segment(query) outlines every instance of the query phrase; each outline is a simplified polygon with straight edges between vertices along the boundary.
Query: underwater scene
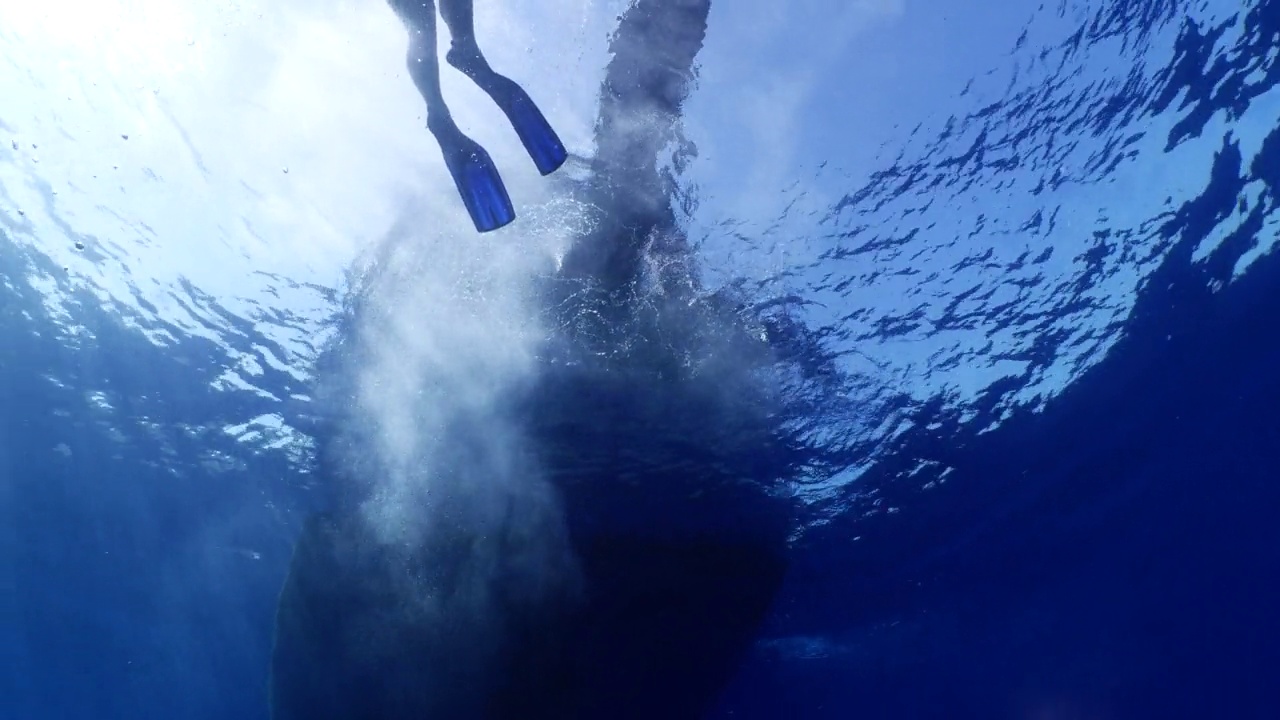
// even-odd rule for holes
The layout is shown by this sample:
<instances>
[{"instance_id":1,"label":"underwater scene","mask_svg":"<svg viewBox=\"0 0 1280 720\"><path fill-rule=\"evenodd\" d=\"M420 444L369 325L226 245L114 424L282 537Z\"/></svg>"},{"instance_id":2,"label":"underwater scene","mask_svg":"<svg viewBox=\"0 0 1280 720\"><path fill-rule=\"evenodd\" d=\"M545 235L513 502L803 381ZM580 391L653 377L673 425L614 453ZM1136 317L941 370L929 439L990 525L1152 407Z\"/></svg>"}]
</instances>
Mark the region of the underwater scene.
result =
<instances>
[{"instance_id":1,"label":"underwater scene","mask_svg":"<svg viewBox=\"0 0 1280 720\"><path fill-rule=\"evenodd\" d=\"M0 719L599 720L1280 718L1280 0L227 0L11 0L0 3Z\"/></svg>"}]
</instances>

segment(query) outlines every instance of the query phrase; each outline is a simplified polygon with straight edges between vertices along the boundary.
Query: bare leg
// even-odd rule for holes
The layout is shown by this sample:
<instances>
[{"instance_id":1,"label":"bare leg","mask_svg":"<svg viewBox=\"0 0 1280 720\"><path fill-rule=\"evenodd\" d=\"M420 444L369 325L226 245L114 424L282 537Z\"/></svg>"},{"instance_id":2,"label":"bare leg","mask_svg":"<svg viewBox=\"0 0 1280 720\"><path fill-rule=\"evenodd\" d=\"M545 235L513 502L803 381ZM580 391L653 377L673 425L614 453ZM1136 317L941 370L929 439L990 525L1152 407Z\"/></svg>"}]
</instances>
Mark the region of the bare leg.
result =
<instances>
[{"instance_id":1,"label":"bare leg","mask_svg":"<svg viewBox=\"0 0 1280 720\"><path fill-rule=\"evenodd\" d=\"M441 92L438 62L434 0L400 0L395 7L409 29L409 43L406 62L411 77L427 105L427 126L435 134L457 130Z\"/></svg>"},{"instance_id":2,"label":"bare leg","mask_svg":"<svg viewBox=\"0 0 1280 720\"><path fill-rule=\"evenodd\" d=\"M474 43L473 0L441 0L440 13L448 27L455 43L469 38Z\"/></svg>"},{"instance_id":3,"label":"bare leg","mask_svg":"<svg viewBox=\"0 0 1280 720\"><path fill-rule=\"evenodd\" d=\"M451 43L447 58L448 62L468 76L488 92L492 84L493 71L481 53L475 37L473 15L473 0L440 0L440 13L450 33Z\"/></svg>"}]
</instances>

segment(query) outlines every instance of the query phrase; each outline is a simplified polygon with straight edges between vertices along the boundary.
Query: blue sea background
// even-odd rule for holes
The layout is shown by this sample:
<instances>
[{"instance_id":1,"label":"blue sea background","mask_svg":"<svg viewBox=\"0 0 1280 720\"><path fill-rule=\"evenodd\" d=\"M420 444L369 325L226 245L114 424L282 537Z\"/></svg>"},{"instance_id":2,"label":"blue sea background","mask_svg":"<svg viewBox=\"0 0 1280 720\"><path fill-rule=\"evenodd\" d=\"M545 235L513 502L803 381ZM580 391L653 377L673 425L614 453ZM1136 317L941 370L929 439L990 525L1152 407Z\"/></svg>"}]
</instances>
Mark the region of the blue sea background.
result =
<instances>
[{"instance_id":1,"label":"blue sea background","mask_svg":"<svg viewBox=\"0 0 1280 720\"><path fill-rule=\"evenodd\" d=\"M754 647L713 718L1001 718L1274 717L1280 710L1280 522L1280 379L1280 257L1274 252L1280 215L1280 2L1181 1L838 4L814 0L781 11L780 28L816 28L806 55L803 34L752 35L756 8L713 4L698 80L685 105L682 144L663 158L675 183L678 226L693 248L701 294L733 290L763 326L777 358L773 376L804 449L803 471L785 481L799 515L786 585ZM279 147L228 126L229 145L205 150L183 130L193 91L180 68L135 78L118 52L93 71L32 54L31 35L53 20L0 9L0 600L0 718L265 718L274 607L303 515L318 502L315 443L326 425L312 398L318 360L337 338L371 251L398 226L366 207L436 198L412 217L451 213L435 248L558 247L583 230L556 188L512 175L522 219L505 234L483 241L466 231L427 137L356 159L334 142L322 113L357 113L339 101L293 106L297 147ZM523 73L576 154L591 155L593 105L618 4L563 4L580 22L560 40L529 41L510 57L550 58L555 42L590 46ZM156 48L162 58L283 17L241 4L219 26ZM433 185L341 182L402 156ZM846 71L835 51L816 68L813 47L860 28L841 50L865 59ZM538 9L512 2L478 19L504 31ZM393 47L385 85L408 93L385 113L416 103ZM256 85L257 97L311 98L293 82ZM303 197L264 186L268 164L272 183L332 183ZM393 138L421 132L411 112L383 130ZM458 307L448 297L420 313L447 319ZM373 13L384 8L327 3L325 13ZM386 17L359 38L398 36ZM261 166L220 153L238 142ZM156 171L172 152L186 157L182 170ZM334 198L358 208L335 220ZM510 137L493 154L519 158ZM734 52L766 58L743 67Z\"/></svg>"}]
</instances>

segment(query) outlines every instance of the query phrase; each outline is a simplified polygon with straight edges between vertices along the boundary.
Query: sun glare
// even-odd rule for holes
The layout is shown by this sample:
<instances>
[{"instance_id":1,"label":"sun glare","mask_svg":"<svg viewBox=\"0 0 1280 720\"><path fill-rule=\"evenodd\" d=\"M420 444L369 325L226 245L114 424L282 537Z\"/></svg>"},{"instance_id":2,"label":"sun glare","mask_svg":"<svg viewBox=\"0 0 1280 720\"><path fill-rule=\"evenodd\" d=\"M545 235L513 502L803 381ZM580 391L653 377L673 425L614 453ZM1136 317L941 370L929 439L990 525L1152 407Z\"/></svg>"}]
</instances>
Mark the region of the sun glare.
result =
<instances>
[{"instance_id":1,"label":"sun glare","mask_svg":"<svg viewBox=\"0 0 1280 720\"><path fill-rule=\"evenodd\" d=\"M41 2L0 3L0 27L26 44L59 56L59 60L87 62L106 65L108 70L126 70L153 77L182 71L198 55L180 50L197 46L199 25L190 5L166 0L41 0Z\"/></svg>"}]
</instances>

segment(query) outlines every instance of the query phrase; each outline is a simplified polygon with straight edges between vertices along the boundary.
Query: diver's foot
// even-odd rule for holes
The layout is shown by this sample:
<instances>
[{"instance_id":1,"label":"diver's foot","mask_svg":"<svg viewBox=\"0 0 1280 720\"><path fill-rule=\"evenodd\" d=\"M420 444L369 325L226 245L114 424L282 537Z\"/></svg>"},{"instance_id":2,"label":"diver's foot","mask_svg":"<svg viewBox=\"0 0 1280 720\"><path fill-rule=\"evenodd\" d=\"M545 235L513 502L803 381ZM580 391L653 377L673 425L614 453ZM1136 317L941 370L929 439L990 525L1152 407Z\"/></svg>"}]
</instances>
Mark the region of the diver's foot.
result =
<instances>
[{"instance_id":1,"label":"diver's foot","mask_svg":"<svg viewBox=\"0 0 1280 720\"><path fill-rule=\"evenodd\" d=\"M475 43L461 43L454 41L446 54L446 61L453 67L469 77L483 88L482 79L495 74Z\"/></svg>"},{"instance_id":2,"label":"diver's foot","mask_svg":"<svg viewBox=\"0 0 1280 720\"><path fill-rule=\"evenodd\" d=\"M466 136L452 123L435 122L427 125L440 145L446 165L454 181L458 192L478 232L488 232L506 225L514 220L515 213L505 186L495 165L483 147Z\"/></svg>"}]
</instances>

